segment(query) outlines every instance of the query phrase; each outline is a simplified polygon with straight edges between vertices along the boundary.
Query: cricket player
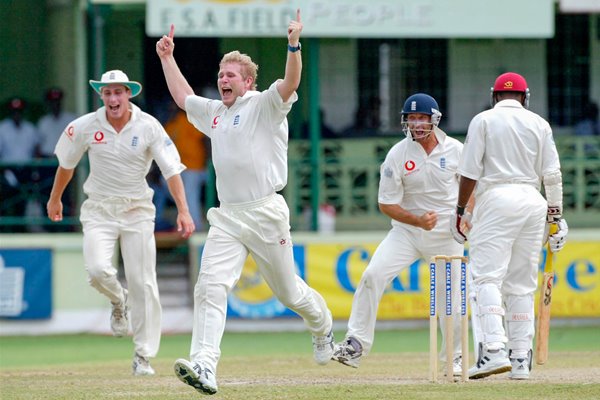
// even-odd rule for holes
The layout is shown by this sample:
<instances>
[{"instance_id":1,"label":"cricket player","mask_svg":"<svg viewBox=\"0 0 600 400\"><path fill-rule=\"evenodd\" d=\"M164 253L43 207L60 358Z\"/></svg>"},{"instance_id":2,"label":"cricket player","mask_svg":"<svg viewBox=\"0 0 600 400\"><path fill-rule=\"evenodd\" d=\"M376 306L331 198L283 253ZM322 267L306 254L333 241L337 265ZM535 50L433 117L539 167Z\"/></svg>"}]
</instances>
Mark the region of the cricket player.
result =
<instances>
[{"instance_id":1,"label":"cricket player","mask_svg":"<svg viewBox=\"0 0 600 400\"><path fill-rule=\"evenodd\" d=\"M562 178L558 155L549 123L528 109L529 90L525 79L517 73L507 72L497 77L492 90L492 109L480 113L471 120L459 166L460 186L456 212L451 226L454 237L461 244L467 239L460 225L466 203L476 186L476 202L473 212L473 226L469 234L470 248L470 268L472 279L470 290L473 335L475 346L476 363L469 371L469 378L476 379L509 371L511 379L528 379L532 364L532 343L534 335L534 294L537 284L539 254L544 241L547 223L557 223L559 231L548 238L553 253L560 251L565 244L568 227L562 216ZM546 199L540 194L541 182L545 185Z\"/></svg>"},{"instance_id":2,"label":"cricket player","mask_svg":"<svg viewBox=\"0 0 600 400\"><path fill-rule=\"evenodd\" d=\"M420 258L427 260L436 255L463 256L463 245L455 242L448 230L458 192L458 178L457 169L463 143L446 135L438 126L442 115L436 100L427 94L417 93L407 98L402 109L402 127L407 137L392 147L380 168L381 173L378 198L380 211L391 218L392 228L376 250L361 278L354 295L347 333L343 342L336 344L333 359L343 364L357 368L362 356L368 354L373 344L378 305L386 288L399 273ZM452 273L453 296L454 344L453 375L460 376L462 368L460 342L460 289L460 273ZM436 293L438 309L437 315L445 315L443 298L445 298L444 285L437 285ZM439 318L444 344L445 318ZM439 276L445 276L443 269L439 268ZM445 352L440 352L440 358L445 359Z\"/></svg>"},{"instance_id":3,"label":"cricket player","mask_svg":"<svg viewBox=\"0 0 600 400\"><path fill-rule=\"evenodd\" d=\"M210 226L203 252L199 274L194 296L194 322L190 356L191 362L181 358L174 363L175 372L180 380L205 394L215 394L218 389L215 375L220 355L220 343L225 325L228 295L238 280L248 254L252 255L262 276L279 300L302 317L313 336L313 350L316 363L325 364L331 359L333 351L332 318L324 299L296 274L289 223L289 210L283 197L275 192L284 188L287 181L287 156L288 126L286 117L297 97L296 91L301 77L301 51L299 39L302 26L299 9L296 20L289 22L288 33L287 57L284 79L275 81L266 91L256 91L257 65L246 55L233 50L221 59L217 82L221 100L211 100L196 95L180 71L173 56L173 43L174 28L159 40L156 47L169 89L176 103L187 112L189 120L210 138L220 207L209 209L207 216Z\"/></svg>"},{"instance_id":4,"label":"cricket player","mask_svg":"<svg viewBox=\"0 0 600 400\"><path fill-rule=\"evenodd\" d=\"M154 159L167 182L178 209L177 228L186 239L195 229L187 206L184 189L180 174L185 168L173 143L157 120L129 101L142 91L141 83L129 80L126 74L116 69L103 74L100 81L90 80L90 84L102 99L104 106L71 122L63 132L55 148L55 153L59 162L47 207L48 217L53 221L61 221L63 217L62 195L84 153L88 152L90 171L83 188L87 198L82 205L80 217L83 228L83 255L91 286L110 299L112 304L111 327L114 335L118 337L127 335L129 326L127 312L131 309L131 321L135 351L133 362L133 375L153 375L154 371L148 360L158 353L161 335L161 308L156 277L156 248L154 236L155 207L152 202L153 192L149 187L145 178ZM117 270L112 263L116 242L119 241L128 289L123 288L117 277Z\"/></svg>"}]
</instances>

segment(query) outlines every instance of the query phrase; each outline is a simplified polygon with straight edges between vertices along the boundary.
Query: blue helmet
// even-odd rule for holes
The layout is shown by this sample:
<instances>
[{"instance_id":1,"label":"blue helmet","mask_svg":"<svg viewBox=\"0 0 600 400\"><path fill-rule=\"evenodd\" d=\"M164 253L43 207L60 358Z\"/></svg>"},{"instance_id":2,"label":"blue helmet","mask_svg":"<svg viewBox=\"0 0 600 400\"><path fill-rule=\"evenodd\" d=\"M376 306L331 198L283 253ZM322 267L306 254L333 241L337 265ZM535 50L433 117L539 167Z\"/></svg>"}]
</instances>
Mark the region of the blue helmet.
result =
<instances>
[{"instance_id":1,"label":"blue helmet","mask_svg":"<svg viewBox=\"0 0 600 400\"><path fill-rule=\"evenodd\" d=\"M402 117L401 120L402 128L407 137L411 137L414 140L424 138L433 132L434 126L438 126L442 116L437 103L435 99L429 95L422 93L418 93L412 95L406 99L401 113ZM409 129L408 114L425 114L430 116L430 120L427 124L427 127L422 126L417 130L422 133L413 132ZM414 126L413 127L413 131L417 131Z\"/></svg>"}]
</instances>

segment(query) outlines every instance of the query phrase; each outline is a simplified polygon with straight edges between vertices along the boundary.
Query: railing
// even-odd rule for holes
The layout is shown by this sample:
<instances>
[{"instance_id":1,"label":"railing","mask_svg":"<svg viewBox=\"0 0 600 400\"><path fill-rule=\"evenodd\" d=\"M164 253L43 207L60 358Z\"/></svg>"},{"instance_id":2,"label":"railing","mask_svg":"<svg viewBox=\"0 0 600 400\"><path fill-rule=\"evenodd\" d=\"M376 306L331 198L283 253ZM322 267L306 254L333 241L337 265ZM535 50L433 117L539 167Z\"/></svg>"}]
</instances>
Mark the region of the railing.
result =
<instances>
[{"instance_id":1,"label":"railing","mask_svg":"<svg viewBox=\"0 0 600 400\"><path fill-rule=\"evenodd\" d=\"M321 145L321 153L319 197L321 203L328 203L336 208L336 230L365 230L388 229L390 225L389 219L381 214L378 209L377 200L379 177L379 167L387 152L401 137L397 136L393 138L330 140L322 140ZM555 138L560 157L563 177L564 203L564 213L571 227L600 227L600 137L588 136L559 136ZM289 181L284 193L290 206L292 227L301 230L308 229L311 220L307 215L306 208L310 203L311 188L310 184L311 168L309 161L310 143L306 141L295 141L290 144L289 162L290 166ZM463 142L465 137L456 137Z\"/></svg>"},{"instance_id":2,"label":"railing","mask_svg":"<svg viewBox=\"0 0 600 400\"><path fill-rule=\"evenodd\" d=\"M380 164L389 150L401 137L389 137L321 141L319 198L321 204L329 204L336 209L336 230L384 230L389 228L390 220L379 212L377 202ZM86 162L82 162L63 199L65 220L58 224L53 223L45 217L45 207L51 188L57 160L37 160L27 164L14 164L0 163L0 232L79 231L79 207L84 198L82 187L89 167ZM556 141L562 164L565 215L571 227L600 227L600 137L557 136ZM302 140L290 141L289 152L289 175L288 184L283 193L290 207L291 226L295 230L309 230L310 224L311 174L312 168L309 160L310 142ZM214 179L206 190L206 206L214 206ZM9 169L18 181L16 186L10 176Z\"/></svg>"}]
</instances>

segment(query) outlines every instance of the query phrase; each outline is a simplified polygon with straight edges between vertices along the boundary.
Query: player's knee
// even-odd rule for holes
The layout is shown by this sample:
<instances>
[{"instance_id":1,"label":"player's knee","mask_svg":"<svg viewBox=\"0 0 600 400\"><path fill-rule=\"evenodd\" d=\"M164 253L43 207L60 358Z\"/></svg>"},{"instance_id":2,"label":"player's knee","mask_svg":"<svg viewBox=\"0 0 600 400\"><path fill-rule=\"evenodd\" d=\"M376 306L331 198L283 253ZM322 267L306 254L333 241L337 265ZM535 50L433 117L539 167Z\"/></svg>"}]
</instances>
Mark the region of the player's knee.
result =
<instances>
[{"instance_id":1,"label":"player's knee","mask_svg":"<svg viewBox=\"0 0 600 400\"><path fill-rule=\"evenodd\" d=\"M88 279L91 285L97 282L101 282L108 278L112 277L112 276L116 275L116 270L110 265L108 266L101 263L89 263L86 267L88 274Z\"/></svg>"}]
</instances>

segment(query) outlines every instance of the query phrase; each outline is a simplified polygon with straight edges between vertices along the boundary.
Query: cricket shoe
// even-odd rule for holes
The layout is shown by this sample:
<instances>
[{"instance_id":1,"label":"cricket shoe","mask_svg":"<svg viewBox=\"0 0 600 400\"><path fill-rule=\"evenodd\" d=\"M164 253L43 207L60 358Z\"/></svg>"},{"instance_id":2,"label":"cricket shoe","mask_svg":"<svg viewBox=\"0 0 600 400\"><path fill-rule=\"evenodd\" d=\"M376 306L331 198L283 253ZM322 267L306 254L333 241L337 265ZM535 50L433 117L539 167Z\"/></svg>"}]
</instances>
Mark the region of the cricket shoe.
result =
<instances>
[{"instance_id":1,"label":"cricket shoe","mask_svg":"<svg viewBox=\"0 0 600 400\"><path fill-rule=\"evenodd\" d=\"M134 356L132 365L133 375L136 376L150 376L155 374L154 370L151 366L148 358L140 355L136 353Z\"/></svg>"},{"instance_id":2,"label":"cricket shoe","mask_svg":"<svg viewBox=\"0 0 600 400\"><path fill-rule=\"evenodd\" d=\"M475 365L469 369L468 374L470 379L480 379L492 375L507 372L511 370L512 366L505 349L489 350L484 350L480 344L479 357Z\"/></svg>"},{"instance_id":3,"label":"cricket shoe","mask_svg":"<svg viewBox=\"0 0 600 400\"><path fill-rule=\"evenodd\" d=\"M330 331L327 335L323 336L312 336L313 350L314 359L318 365L326 365L332 358L334 351L334 340L333 333Z\"/></svg>"},{"instance_id":4,"label":"cricket shoe","mask_svg":"<svg viewBox=\"0 0 600 400\"><path fill-rule=\"evenodd\" d=\"M123 302L116 303L112 303L112 309L110 321L113 336L118 337L126 336L128 334L128 330L129 326L127 312L128 314L128 308L126 304L127 303L128 293L126 289L123 289L124 298Z\"/></svg>"},{"instance_id":5,"label":"cricket shoe","mask_svg":"<svg viewBox=\"0 0 600 400\"><path fill-rule=\"evenodd\" d=\"M512 367L509 376L510 379L519 380L525 380L529 379L532 366L532 352L530 349L526 357L512 358L512 350L509 355L509 356Z\"/></svg>"},{"instance_id":6,"label":"cricket shoe","mask_svg":"<svg viewBox=\"0 0 600 400\"><path fill-rule=\"evenodd\" d=\"M340 343L335 345L334 351L332 359L350 367L357 368L359 367L360 359L362 355L362 345L356 338L352 337L347 337L344 341Z\"/></svg>"},{"instance_id":7,"label":"cricket shoe","mask_svg":"<svg viewBox=\"0 0 600 400\"><path fill-rule=\"evenodd\" d=\"M174 365L174 370L176 375L182 382L195 388L199 392L206 395L214 395L218 389L215 375L210 369L202 367L199 363L195 362L193 363L184 359L177 359Z\"/></svg>"}]
</instances>

